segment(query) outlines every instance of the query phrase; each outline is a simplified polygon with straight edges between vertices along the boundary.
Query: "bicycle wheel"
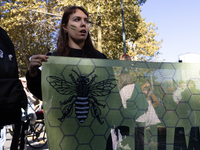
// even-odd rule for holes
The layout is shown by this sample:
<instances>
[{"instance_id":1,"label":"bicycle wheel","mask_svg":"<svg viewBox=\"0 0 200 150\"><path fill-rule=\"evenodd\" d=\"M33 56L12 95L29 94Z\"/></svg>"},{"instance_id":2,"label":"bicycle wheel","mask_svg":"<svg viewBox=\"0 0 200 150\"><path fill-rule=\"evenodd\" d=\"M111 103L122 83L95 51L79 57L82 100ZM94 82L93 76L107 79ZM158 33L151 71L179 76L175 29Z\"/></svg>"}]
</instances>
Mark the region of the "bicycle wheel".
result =
<instances>
[{"instance_id":1,"label":"bicycle wheel","mask_svg":"<svg viewBox=\"0 0 200 150\"><path fill-rule=\"evenodd\" d=\"M27 142L29 145L30 146L34 148L40 148L44 146L47 142L47 138L46 133L45 126L43 121L39 122L37 122L33 125L30 125L30 128L28 129L27 138Z\"/></svg>"}]
</instances>

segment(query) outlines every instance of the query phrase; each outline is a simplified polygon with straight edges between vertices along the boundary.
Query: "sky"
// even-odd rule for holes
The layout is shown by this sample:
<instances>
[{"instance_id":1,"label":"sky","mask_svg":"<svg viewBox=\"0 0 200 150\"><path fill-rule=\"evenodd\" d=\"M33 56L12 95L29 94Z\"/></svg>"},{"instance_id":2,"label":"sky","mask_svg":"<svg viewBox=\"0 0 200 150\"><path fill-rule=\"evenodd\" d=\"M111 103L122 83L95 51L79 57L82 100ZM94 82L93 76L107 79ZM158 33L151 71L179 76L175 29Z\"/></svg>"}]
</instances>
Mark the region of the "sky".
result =
<instances>
[{"instance_id":1,"label":"sky","mask_svg":"<svg viewBox=\"0 0 200 150\"><path fill-rule=\"evenodd\" d=\"M159 58L159 60L165 59L164 62L178 62L180 55L188 53L196 53L200 54L200 0L147 0L146 3L141 6L141 10L142 18L145 18L145 22L153 22L159 28L155 32L159 34L156 38L159 42L162 38L164 42L160 45L163 47L159 50L162 54Z\"/></svg>"}]
</instances>

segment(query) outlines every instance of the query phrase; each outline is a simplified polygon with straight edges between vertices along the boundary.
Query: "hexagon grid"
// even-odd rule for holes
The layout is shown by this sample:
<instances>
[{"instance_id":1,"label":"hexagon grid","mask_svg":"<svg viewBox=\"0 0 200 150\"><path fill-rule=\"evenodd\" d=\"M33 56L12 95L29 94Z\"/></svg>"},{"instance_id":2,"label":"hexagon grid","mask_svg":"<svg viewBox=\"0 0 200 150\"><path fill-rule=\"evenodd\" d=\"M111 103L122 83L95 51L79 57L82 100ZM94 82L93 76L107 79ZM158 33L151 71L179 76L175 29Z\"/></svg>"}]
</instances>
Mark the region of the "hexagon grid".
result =
<instances>
[{"instance_id":1,"label":"hexagon grid","mask_svg":"<svg viewBox=\"0 0 200 150\"><path fill-rule=\"evenodd\" d=\"M198 118L200 113L200 81L199 70L197 70L197 64L192 64L186 67L182 64L176 63L128 62L123 64L122 61L105 60L55 57L50 57L48 62L43 64L42 77L42 89L44 105L45 119L45 125L47 130L49 149L63 150L67 149L74 150L118 150L126 149L137 150L141 149L150 150L158 150L165 149L170 150L174 148L185 149L199 148L199 130L200 122ZM191 75L187 72L191 70ZM196 72L192 69L196 68Z\"/></svg>"}]
</instances>

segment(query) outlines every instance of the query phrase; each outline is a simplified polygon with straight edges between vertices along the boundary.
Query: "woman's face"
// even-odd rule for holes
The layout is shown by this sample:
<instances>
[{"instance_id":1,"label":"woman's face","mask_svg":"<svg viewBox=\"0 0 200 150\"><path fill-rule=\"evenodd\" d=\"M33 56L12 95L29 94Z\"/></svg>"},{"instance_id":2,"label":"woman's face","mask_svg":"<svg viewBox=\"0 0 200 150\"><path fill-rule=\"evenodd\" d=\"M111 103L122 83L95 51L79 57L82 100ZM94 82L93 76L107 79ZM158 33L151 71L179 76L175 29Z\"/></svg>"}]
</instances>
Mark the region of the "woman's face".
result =
<instances>
[{"instance_id":1,"label":"woman's face","mask_svg":"<svg viewBox=\"0 0 200 150\"><path fill-rule=\"evenodd\" d=\"M76 9L76 12L70 15L70 17L67 25L65 25L64 23L63 28L68 34L69 42L81 43L84 42L88 35L89 29L89 20L87 16L84 12L79 9ZM70 43L69 44L70 46Z\"/></svg>"}]
</instances>

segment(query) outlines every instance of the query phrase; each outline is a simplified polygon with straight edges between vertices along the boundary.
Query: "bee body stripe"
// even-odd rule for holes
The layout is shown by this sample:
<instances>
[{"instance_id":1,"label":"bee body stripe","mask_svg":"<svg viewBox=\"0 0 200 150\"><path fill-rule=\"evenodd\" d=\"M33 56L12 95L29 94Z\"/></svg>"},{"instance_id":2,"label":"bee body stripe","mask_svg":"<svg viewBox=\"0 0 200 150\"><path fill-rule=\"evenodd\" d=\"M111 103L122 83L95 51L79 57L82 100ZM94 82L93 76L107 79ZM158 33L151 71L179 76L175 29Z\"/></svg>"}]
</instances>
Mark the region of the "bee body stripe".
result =
<instances>
[{"instance_id":1,"label":"bee body stripe","mask_svg":"<svg viewBox=\"0 0 200 150\"><path fill-rule=\"evenodd\" d=\"M87 117L86 115L80 115L82 116L77 116L78 119L88 118Z\"/></svg>"},{"instance_id":2,"label":"bee body stripe","mask_svg":"<svg viewBox=\"0 0 200 150\"><path fill-rule=\"evenodd\" d=\"M77 106L74 108L81 110L89 109L89 105L88 107L77 107Z\"/></svg>"},{"instance_id":3,"label":"bee body stripe","mask_svg":"<svg viewBox=\"0 0 200 150\"><path fill-rule=\"evenodd\" d=\"M84 111L76 111L76 114L88 114L88 111L86 110Z\"/></svg>"},{"instance_id":4,"label":"bee body stripe","mask_svg":"<svg viewBox=\"0 0 200 150\"><path fill-rule=\"evenodd\" d=\"M88 101L84 102L82 102L76 101L75 104L83 105L87 105L89 102Z\"/></svg>"},{"instance_id":5,"label":"bee body stripe","mask_svg":"<svg viewBox=\"0 0 200 150\"><path fill-rule=\"evenodd\" d=\"M89 98L87 97L77 97L78 100L87 100Z\"/></svg>"}]
</instances>

